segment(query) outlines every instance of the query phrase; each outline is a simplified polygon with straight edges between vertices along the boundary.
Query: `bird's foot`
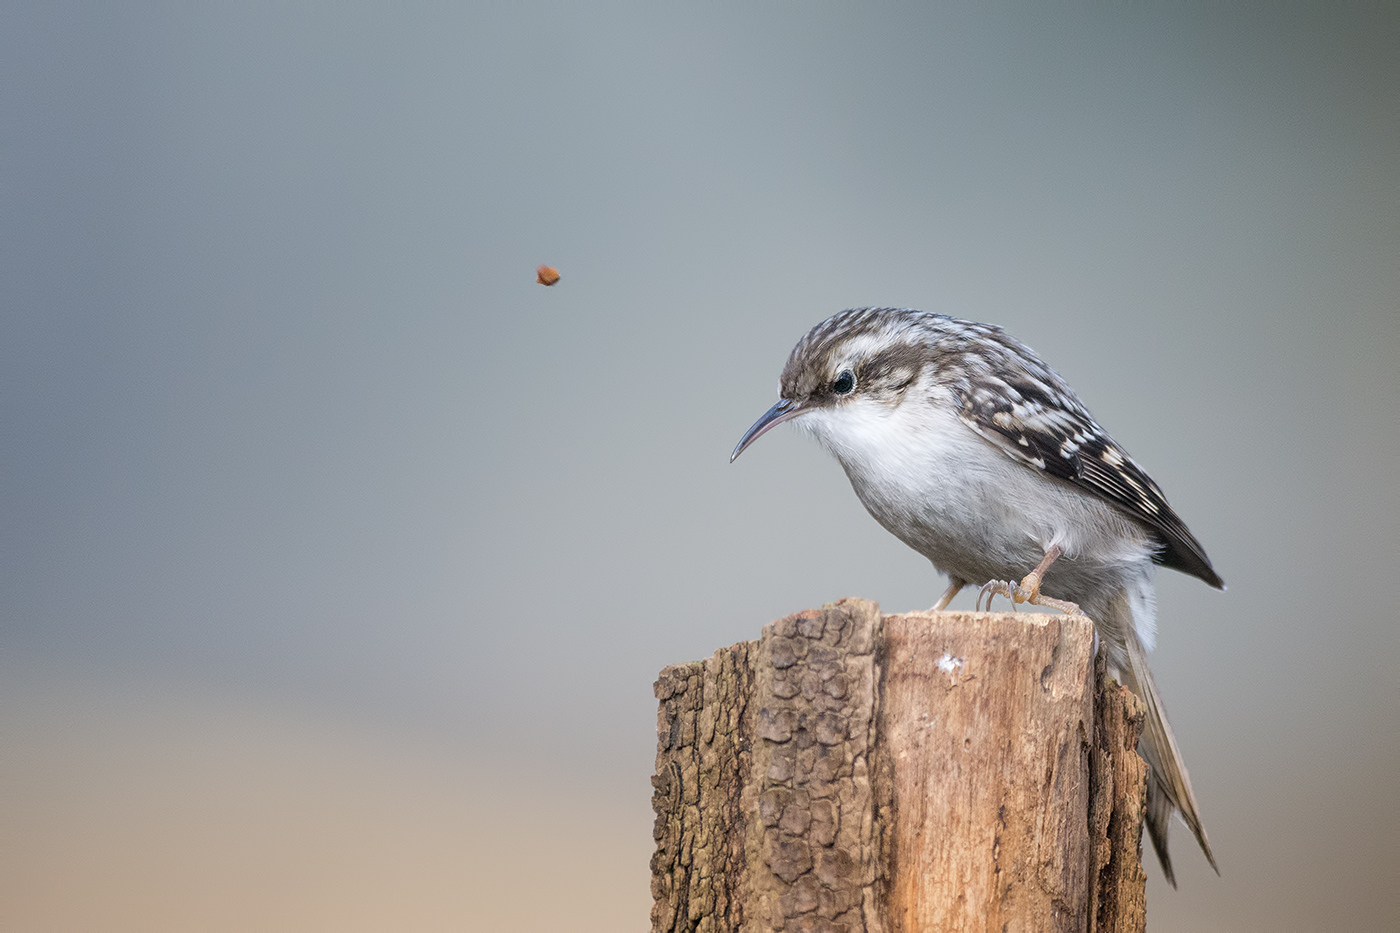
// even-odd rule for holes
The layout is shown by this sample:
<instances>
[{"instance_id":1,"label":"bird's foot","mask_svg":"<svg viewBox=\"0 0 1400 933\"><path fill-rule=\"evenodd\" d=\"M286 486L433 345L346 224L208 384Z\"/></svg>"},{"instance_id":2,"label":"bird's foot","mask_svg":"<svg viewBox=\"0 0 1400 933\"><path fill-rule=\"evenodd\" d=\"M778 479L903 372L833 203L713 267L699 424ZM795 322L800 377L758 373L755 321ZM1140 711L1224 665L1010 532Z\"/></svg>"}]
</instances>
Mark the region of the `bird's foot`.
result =
<instances>
[{"instance_id":1,"label":"bird's foot","mask_svg":"<svg viewBox=\"0 0 1400 933\"><path fill-rule=\"evenodd\" d=\"M1072 615L1080 614L1080 607L1075 603L1069 601L1061 600L1042 595L1039 591L1039 580L1034 582L1034 590L1027 595L1025 601L1032 605L1036 605L1056 609L1065 614ZM1024 592L1027 588L1025 579L1017 589ZM1028 575L1027 580L1034 575Z\"/></svg>"},{"instance_id":2,"label":"bird's foot","mask_svg":"<svg viewBox=\"0 0 1400 933\"><path fill-rule=\"evenodd\" d=\"M979 611L983 611L983 599L986 601L986 611L990 611L993 597L997 595L1001 595L1011 600L1013 613L1016 610L1017 601L1024 601L1024 597L1018 600L1017 595L1018 585L1008 581L993 580L986 583L979 592L975 607Z\"/></svg>"},{"instance_id":3,"label":"bird's foot","mask_svg":"<svg viewBox=\"0 0 1400 933\"><path fill-rule=\"evenodd\" d=\"M1044 560L1018 584L1007 581L990 581L983 586L978 596L977 607L981 608L983 597L986 597L986 607L989 612L994 595L1001 595L1011 600L1013 612L1019 603L1025 603L1057 609L1066 614L1078 614L1081 608L1075 603L1042 595L1040 589L1044 573L1061 554L1060 546L1056 545L1051 547Z\"/></svg>"}]
</instances>

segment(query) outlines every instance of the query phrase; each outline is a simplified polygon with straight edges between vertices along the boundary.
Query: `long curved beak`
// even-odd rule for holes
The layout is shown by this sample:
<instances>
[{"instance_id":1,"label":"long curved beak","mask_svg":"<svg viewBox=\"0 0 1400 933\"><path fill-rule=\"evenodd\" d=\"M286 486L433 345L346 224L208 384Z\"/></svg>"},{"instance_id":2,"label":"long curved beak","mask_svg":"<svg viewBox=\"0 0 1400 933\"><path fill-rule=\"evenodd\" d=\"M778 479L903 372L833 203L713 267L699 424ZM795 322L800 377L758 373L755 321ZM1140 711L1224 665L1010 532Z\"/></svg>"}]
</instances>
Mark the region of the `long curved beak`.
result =
<instances>
[{"instance_id":1,"label":"long curved beak","mask_svg":"<svg viewBox=\"0 0 1400 933\"><path fill-rule=\"evenodd\" d=\"M781 399L751 426L738 443L730 458L731 463L752 443L772 428L799 415L806 410L791 399Z\"/></svg>"}]
</instances>

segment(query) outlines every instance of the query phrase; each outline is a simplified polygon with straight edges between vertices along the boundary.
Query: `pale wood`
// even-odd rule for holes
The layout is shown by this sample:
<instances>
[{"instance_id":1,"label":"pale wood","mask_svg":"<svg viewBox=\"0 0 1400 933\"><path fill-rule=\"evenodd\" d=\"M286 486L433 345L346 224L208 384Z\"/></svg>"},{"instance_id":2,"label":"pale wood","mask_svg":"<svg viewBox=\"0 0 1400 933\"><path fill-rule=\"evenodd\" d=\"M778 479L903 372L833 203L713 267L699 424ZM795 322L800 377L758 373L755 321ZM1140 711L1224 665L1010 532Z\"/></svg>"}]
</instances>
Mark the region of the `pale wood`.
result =
<instances>
[{"instance_id":1,"label":"pale wood","mask_svg":"<svg viewBox=\"0 0 1400 933\"><path fill-rule=\"evenodd\" d=\"M760 639L723 649L704 662L667 667L656 683L659 710L652 926L654 931L718 931L1109 930L1131 933L1144 929L1140 853L1146 769L1134 751L1142 708L1092 664L1092 627L1083 617L992 613L922 613L883 617L873 602L844 600L769 624Z\"/></svg>"},{"instance_id":2,"label":"pale wood","mask_svg":"<svg viewBox=\"0 0 1400 933\"><path fill-rule=\"evenodd\" d=\"M1089 756L1092 728L1092 624L1085 618L1059 615L947 612L886 617L884 637L889 659L881 723L892 770L895 812L888 909L894 931L1077 931L1085 929L1089 905Z\"/></svg>"}]
</instances>

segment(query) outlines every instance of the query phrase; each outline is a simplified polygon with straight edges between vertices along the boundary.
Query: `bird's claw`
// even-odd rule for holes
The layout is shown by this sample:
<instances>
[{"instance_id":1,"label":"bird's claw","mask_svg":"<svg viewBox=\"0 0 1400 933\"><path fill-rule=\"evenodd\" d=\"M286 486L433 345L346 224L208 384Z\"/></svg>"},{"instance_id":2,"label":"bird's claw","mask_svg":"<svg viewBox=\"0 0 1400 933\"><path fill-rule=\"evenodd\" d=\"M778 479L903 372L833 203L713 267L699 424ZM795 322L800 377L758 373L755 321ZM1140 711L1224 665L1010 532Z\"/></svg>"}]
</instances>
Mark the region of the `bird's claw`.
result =
<instances>
[{"instance_id":1,"label":"bird's claw","mask_svg":"<svg viewBox=\"0 0 1400 933\"><path fill-rule=\"evenodd\" d=\"M1044 596L1040 593L1041 574L1033 571L1018 584L1010 581L991 580L983 586L978 596L976 608L980 610L982 606L982 599L986 597L986 612L991 610L992 600L996 594L1010 599L1013 613L1020 602L1057 609L1066 614L1079 614L1081 608L1075 603Z\"/></svg>"},{"instance_id":2,"label":"bird's claw","mask_svg":"<svg viewBox=\"0 0 1400 933\"><path fill-rule=\"evenodd\" d=\"M992 600L995 595L1001 595L1011 600L1012 612L1016 611L1016 604L1026 600L1024 595L1018 600L1020 586L1009 581L992 580L986 583L980 590L976 603L976 609L981 611L984 597L986 601L986 612L991 610Z\"/></svg>"}]
</instances>

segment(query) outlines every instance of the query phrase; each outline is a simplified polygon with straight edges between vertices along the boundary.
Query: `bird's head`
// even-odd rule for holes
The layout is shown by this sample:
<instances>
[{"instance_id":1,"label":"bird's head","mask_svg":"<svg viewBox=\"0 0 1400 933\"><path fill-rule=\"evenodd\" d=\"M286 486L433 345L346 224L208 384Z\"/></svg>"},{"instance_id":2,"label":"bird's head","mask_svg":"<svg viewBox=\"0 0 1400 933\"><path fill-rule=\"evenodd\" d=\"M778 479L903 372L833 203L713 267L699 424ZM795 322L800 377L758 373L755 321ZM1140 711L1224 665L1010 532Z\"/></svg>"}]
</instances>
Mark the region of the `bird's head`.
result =
<instances>
[{"instance_id":1,"label":"bird's head","mask_svg":"<svg viewBox=\"0 0 1400 933\"><path fill-rule=\"evenodd\" d=\"M745 434L731 454L731 462L756 439L783 422L807 416L801 425L818 434L836 419L876 418L899 407L908 388L917 380L930 356L928 346L918 338L919 313L900 309L861 309L846 310L813 327L795 346L783 370L779 388L780 398Z\"/></svg>"}]
</instances>

